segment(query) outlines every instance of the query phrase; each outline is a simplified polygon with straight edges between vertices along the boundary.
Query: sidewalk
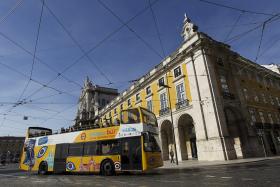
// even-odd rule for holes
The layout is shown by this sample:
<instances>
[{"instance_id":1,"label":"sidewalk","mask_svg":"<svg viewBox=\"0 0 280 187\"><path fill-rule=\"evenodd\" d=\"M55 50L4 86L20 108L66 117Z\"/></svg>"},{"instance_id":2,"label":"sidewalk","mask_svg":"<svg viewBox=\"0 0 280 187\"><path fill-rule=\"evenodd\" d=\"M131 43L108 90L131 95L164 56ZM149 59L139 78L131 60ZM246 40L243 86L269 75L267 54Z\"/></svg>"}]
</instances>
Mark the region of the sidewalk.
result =
<instances>
[{"instance_id":1,"label":"sidewalk","mask_svg":"<svg viewBox=\"0 0 280 187\"><path fill-rule=\"evenodd\" d=\"M208 166L228 165L233 164L238 164L245 163L256 162L260 161L276 159L280 159L280 156L274 156L272 157L267 157L253 158L239 159L224 161L207 161L189 160L184 160L186 161L179 162L178 166L174 163L170 163L170 161L164 161L164 166L159 168L160 169L177 169L192 168L196 168Z\"/></svg>"},{"instance_id":2,"label":"sidewalk","mask_svg":"<svg viewBox=\"0 0 280 187\"><path fill-rule=\"evenodd\" d=\"M12 163L4 165L0 164L0 170L3 169L14 169L19 168L19 164L17 163Z\"/></svg>"}]
</instances>

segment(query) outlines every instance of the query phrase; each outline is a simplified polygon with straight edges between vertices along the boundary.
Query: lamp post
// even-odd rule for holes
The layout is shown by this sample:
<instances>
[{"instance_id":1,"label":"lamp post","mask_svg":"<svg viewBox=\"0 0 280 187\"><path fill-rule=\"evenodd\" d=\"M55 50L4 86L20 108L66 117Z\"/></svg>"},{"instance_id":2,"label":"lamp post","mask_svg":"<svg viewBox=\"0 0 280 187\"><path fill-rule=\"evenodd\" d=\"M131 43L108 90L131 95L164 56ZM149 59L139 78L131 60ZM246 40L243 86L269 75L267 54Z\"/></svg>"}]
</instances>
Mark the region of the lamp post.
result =
<instances>
[{"instance_id":1,"label":"lamp post","mask_svg":"<svg viewBox=\"0 0 280 187\"><path fill-rule=\"evenodd\" d=\"M173 116L172 112L171 103L170 90L168 90L172 87L168 86L168 76L166 72L166 85L161 83L158 85L163 87L166 88L167 88L168 96L169 103L170 113L172 128L173 134L173 138L175 153L176 165L178 165L177 149L176 145L175 134L174 126L173 121Z\"/></svg>"}]
</instances>

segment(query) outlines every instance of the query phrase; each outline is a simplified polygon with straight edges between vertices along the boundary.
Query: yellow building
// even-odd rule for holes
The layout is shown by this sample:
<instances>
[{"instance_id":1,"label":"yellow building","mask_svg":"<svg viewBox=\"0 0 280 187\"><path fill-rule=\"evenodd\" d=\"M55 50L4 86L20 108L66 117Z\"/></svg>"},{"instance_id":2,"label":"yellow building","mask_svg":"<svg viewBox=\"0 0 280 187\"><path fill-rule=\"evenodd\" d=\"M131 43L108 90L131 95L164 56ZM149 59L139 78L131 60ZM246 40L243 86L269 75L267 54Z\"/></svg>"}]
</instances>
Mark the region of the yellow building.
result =
<instances>
[{"instance_id":1,"label":"yellow building","mask_svg":"<svg viewBox=\"0 0 280 187\"><path fill-rule=\"evenodd\" d=\"M178 159L182 160L194 158L201 160L225 160L248 157L280 154L280 75L249 60L232 51L228 45L214 40L202 32L198 32L198 27L193 24L189 18L185 17L182 35L185 40L178 49L140 79L129 88L114 99L99 111L100 122L104 125L118 123L120 111L127 108L138 106L147 108L155 113L158 120L163 157L165 160L169 159L169 151L174 148L174 143L176 143Z\"/></svg>"}]
</instances>

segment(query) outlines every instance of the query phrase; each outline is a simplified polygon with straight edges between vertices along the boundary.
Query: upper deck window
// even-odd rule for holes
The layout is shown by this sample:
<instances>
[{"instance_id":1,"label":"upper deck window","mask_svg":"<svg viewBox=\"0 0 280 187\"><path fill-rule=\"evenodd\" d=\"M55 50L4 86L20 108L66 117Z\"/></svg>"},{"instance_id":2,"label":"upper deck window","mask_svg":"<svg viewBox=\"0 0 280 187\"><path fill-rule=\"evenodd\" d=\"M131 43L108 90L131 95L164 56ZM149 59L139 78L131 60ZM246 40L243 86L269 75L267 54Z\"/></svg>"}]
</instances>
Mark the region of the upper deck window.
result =
<instances>
[{"instance_id":1,"label":"upper deck window","mask_svg":"<svg viewBox=\"0 0 280 187\"><path fill-rule=\"evenodd\" d=\"M127 124L140 123L140 115L138 109L128 109L130 110L126 110L122 111L121 120L121 124Z\"/></svg>"},{"instance_id":2,"label":"upper deck window","mask_svg":"<svg viewBox=\"0 0 280 187\"><path fill-rule=\"evenodd\" d=\"M142 108L141 109L143 119L143 123L149 125L158 126L156 117L153 113L146 110Z\"/></svg>"}]
</instances>

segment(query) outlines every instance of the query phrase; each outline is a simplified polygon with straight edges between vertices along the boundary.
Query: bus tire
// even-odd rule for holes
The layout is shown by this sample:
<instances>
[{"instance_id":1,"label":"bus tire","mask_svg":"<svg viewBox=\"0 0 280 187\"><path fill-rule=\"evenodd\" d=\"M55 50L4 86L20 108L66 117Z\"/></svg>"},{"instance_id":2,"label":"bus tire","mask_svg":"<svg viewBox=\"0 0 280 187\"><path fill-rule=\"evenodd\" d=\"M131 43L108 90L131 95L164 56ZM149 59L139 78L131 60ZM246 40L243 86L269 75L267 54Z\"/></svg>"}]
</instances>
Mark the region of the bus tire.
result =
<instances>
[{"instance_id":1,"label":"bus tire","mask_svg":"<svg viewBox=\"0 0 280 187\"><path fill-rule=\"evenodd\" d=\"M101 175L107 176L111 176L115 174L115 167L113 163L110 159L107 159L103 161L101 165L100 172L101 170Z\"/></svg>"},{"instance_id":2,"label":"bus tire","mask_svg":"<svg viewBox=\"0 0 280 187\"><path fill-rule=\"evenodd\" d=\"M47 162L43 161L44 162L41 162L39 166L38 173L40 175L46 175L48 172L48 166Z\"/></svg>"}]
</instances>

